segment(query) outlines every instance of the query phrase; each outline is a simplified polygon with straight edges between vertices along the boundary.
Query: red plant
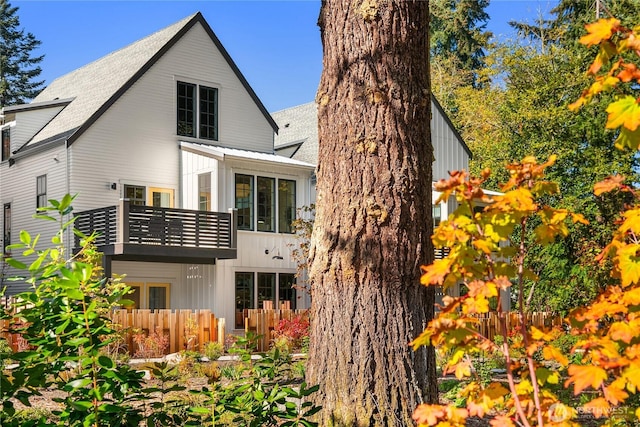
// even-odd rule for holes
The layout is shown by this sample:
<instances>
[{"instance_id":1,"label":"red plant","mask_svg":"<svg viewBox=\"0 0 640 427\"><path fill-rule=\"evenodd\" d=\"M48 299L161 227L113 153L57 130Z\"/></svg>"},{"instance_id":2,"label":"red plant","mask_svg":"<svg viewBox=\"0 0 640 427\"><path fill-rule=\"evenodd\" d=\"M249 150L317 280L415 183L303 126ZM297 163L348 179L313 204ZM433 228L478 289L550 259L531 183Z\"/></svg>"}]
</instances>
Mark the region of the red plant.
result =
<instances>
[{"instance_id":1,"label":"red plant","mask_svg":"<svg viewBox=\"0 0 640 427\"><path fill-rule=\"evenodd\" d=\"M309 320L307 315L297 315L289 319L281 319L275 330L276 337L285 337L291 341L294 347L301 347L304 338L309 337Z\"/></svg>"}]
</instances>

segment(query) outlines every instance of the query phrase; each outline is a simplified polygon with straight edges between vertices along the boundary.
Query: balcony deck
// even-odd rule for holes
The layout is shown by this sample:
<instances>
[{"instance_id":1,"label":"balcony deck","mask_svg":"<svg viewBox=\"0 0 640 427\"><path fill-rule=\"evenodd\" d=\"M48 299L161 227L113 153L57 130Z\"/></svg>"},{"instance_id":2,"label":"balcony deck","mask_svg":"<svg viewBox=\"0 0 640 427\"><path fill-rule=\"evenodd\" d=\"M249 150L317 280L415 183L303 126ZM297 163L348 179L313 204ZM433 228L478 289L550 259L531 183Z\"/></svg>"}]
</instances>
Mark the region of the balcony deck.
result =
<instances>
[{"instance_id":1,"label":"balcony deck","mask_svg":"<svg viewBox=\"0 0 640 427\"><path fill-rule=\"evenodd\" d=\"M76 213L75 227L85 235L98 234L95 241L96 247L112 260L160 262L214 264L216 259L236 259L237 224L235 211L231 210L227 213L132 205L126 199L117 205ZM77 250L80 245L79 239L76 235L75 246Z\"/></svg>"}]
</instances>

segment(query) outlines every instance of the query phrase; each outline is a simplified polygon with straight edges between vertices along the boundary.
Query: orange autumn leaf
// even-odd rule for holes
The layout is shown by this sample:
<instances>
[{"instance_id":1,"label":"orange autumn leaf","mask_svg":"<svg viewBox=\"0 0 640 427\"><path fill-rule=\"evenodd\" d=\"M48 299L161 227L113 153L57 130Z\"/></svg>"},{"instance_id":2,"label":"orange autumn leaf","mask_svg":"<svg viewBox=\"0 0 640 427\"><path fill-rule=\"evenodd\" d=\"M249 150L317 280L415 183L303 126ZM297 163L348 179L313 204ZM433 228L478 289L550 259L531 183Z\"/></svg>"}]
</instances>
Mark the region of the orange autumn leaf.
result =
<instances>
[{"instance_id":1,"label":"orange autumn leaf","mask_svg":"<svg viewBox=\"0 0 640 427\"><path fill-rule=\"evenodd\" d=\"M628 95L612 103L607 107L606 112L609 113L606 125L606 129L616 129L621 126L622 126L631 131L635 131L640 125L640 105L637 99L632 96Z\"/></svg>"},{"instance_id":2,"label":"orange autumn leaf","mask_svg":"<svg viewBox=\"0 0 640 427\"><path fill-rule=\"evenodd\" d=\"M594 23L585 25L588 34L580 38L580 43L590 46L600 44L602 41L610 39L613 34L618 28L620 25L620 21L614 18L610 18L606 19L601 19Z\"/></svg>"},{"instance_id":3,"label":"orange autumn leaf","mask_svg":"<svg viewBox=\"0 0 640 427\"><path fill-rule=\"evenodd\" d=\"M441 405L436 405L420 404L415 410L412 417L415 422L420 426L432 426L438 423L438 419L445 417L445 407Z\"/></svg>"},{"instance_id":4,"label":"orange autumn leaf","mask_svg":"<svg viewBox=\"0 0 640 427\"><path fill-rule=\"evenodd\" d=\"M601 397L592 400L585 404L583 408L586 412L592 414L595 418L599 418L606 415L610 412L610 406L608 401Z\"/></svg>"},{"instance_id":5,"label":"orange autumn leaf","mask_svg":"<svg viewBox=\"0 0 640 427\"><path fill-rule=\"evenodd\" d=\"M450 273L451 261L445 258L445 259L436 260L434 263L428 266L420 266L423 273L421 277L421 283L424 285L433 285L440 284L443 282L446 275Z\"/></svg>"},{"instance_id":6,"label":"orange autumn leaf","mask_svg":"<svg viewBox=\"0 0 640 427\"><path fill-rule=\"evenodd\" d=\"M604 387L604 398L609 402L615 405L624 402L629 395L623 389L613 384Z\"/></svg>"},{"instance_id":7,"label":"orange autumn leaf","mask_svg":"<svg viewBox=\"0 0 640 427\"><path fill-rule=\"evenodd\" d=\"M543 348L543 356L545 360L551 360L555 361L559 363L563 366L567 366L569 362L568 358L556 347L549 345Z\"/></svg>"},{"instance_id":8,"label":"orange autumn leaf","mask_svg":"<svg viewBox=\"0 0 640 427\"><path fill-rule=\"evenodd\" d=\"M597 366L591 365L586 365L582 366L576 365L571 365L568 370L568 373L570 377L565 383L565 387L574 382L574 394L577 395L585 389L591 386L593 389L598 389L607 378L607 372L603 369Z\"/></svg>"},{"instance_id":9,"label":"orange autumn leaf","mask_svg":"<svg viewBox=\"0 0 640 427\"><path fill-rule=\"evenodd\" d=\"M516 426L513 422L508 416L504 415L499 415L495 417L490 421L490 425L493 427L514 427Z\"/></svg>"},{"instance_id":10,"label":"orange autumn leaf","mask_svg":"<svg viewBox=\"0 0 640 427\"><path fill-rule=\"evenodd\" d=\"M633 326L628 323L624 322L614 322L609 329L609 335L612 340L617 341L622 341L630 345L632 339L635 338L638 333L638 325L634 324Z\"/></svg>"},{"instance_id":11,"label":"orange autumn leaf","mask_svg":"<svg viewBox=\"0 0 640 427\"><path fill-rule=\"evenodd\" d=\"M599 182L594 185L594 193L597 197L605 193L621 188L624 184L625 177L621 175L613 175L615 176L610 176Z\"/></svg>"}]
</instances>

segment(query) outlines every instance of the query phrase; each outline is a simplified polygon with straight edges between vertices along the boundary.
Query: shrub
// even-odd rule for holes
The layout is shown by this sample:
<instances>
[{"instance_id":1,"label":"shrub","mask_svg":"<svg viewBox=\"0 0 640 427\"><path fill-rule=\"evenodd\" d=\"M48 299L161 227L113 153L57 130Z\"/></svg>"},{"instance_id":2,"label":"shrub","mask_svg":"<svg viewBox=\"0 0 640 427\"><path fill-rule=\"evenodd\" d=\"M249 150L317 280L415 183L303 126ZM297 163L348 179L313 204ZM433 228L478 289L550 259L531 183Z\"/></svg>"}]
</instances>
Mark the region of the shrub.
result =
<instances>
[{"instance_id":1,"label":"shrub","mask_svg":"<svg viewBox=\"0 0 640 427\"><path fill-rule=\"evenodd\" d=\"M220 358L224 353L224 345L221 343L212 341L206 343L204 347L204 354L210 361L214 361Z\"/></svg>"},{"instance_id":2,"label":"shrub","mask_svg":"<svg viewBox=\"0 0 640 427\"><path fill-rule=\"evenodd\" d=\"M143 331L134 334L133 339L137 347L134 357L146 359L153 358L162 357L169 346L169 337L163 333L158 327L147 335Z\"/></svg>"},{"instance_id":3,"label":"shrub","mask_svg":"<svg viewBox=\"0 0 640 427\"><path fill-rule=\"evenodd\" d=\"M291 319L281 319L274 332L275 339L284 338L288 340L290 349L300 349L303 345L304 340L309 337L309 321L306 315L301 314L293 316Z\"/></svg>"}]
</instances>

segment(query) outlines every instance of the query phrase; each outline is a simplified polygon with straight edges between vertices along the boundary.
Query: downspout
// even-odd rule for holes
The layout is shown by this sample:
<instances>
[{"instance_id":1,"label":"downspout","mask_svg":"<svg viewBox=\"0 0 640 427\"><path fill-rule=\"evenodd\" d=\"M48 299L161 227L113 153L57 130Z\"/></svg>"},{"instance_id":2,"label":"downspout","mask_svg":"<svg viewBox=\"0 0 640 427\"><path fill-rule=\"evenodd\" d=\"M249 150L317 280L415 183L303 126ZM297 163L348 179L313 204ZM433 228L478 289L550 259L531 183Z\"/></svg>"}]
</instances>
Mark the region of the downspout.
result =
<instances>
[{"instance_id":1,"label":"downspout","mask_svg":"<svg viewBox=\"0 0 640 427\"><path fill-rule=\"evenodd\" d=\"M64 145L65 151L65 167L66 171L65 176L65 181L66 193L71 195L70 184L70 165L69 142L67 138ZM73 233L69 230L67 232L66 247L71 249L73 249L72 244L72 237ZM69 221L71 213L70 212L69 217L65 218L65 221Z\"/></svg>"}]
</instances>

